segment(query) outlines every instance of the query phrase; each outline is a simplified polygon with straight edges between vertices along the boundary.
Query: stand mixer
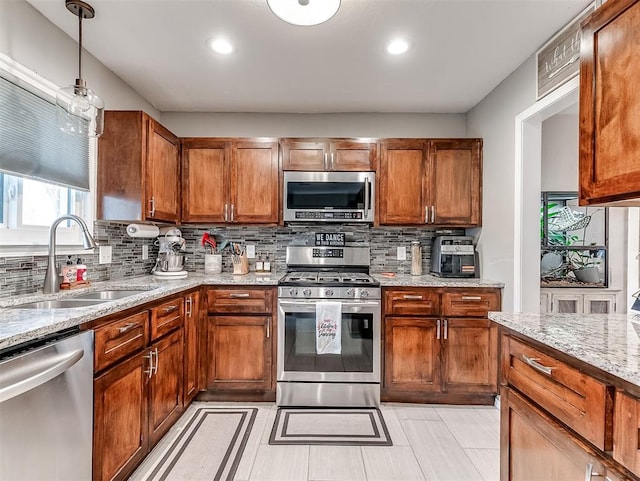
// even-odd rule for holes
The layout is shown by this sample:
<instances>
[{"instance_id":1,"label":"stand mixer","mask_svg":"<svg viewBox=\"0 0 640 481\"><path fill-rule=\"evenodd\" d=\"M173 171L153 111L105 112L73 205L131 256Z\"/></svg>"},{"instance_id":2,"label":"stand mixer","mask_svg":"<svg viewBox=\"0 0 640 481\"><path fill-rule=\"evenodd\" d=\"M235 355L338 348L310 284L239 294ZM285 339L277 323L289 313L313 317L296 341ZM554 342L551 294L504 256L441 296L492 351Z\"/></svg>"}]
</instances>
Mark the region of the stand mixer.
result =
<instances>
[{"instance_id":1,"label":"stand mixer","mask_svg":"<svg viewBox=\"0 0 640 481\"><path fill-rule=\"evenodd\" d=\"M160 229L161 235L156 239L156 244L159 248L158 257L152 270L152 274L160 278L177 279L187 277L188 273L184 269L184 250L186 242L182 236L180 230L174 227L165 227Z\"/></svg>"}]
</instances>

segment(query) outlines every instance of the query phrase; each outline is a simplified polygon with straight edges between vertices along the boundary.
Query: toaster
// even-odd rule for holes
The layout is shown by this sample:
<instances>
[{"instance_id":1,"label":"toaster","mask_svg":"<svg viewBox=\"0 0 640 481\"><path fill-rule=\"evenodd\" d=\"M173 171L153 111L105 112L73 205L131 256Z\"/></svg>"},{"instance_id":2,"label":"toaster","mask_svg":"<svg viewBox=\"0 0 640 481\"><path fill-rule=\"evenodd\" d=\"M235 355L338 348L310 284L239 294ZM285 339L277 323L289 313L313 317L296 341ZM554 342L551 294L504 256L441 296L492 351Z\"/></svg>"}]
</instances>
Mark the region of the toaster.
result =
<instances>
[{"instance_id":1,"label":"toaster","mask_svg":"<svg viewBox=\"0 0 640 481\"><path fill-rule=\"evenodd\" d=\"M437 236L434 240L431 256L431 273L441 277L464 278L472 278L479 277L479 272L477 258L473 242L473 238L469 236Z\"/></svg>"}]
</instances>

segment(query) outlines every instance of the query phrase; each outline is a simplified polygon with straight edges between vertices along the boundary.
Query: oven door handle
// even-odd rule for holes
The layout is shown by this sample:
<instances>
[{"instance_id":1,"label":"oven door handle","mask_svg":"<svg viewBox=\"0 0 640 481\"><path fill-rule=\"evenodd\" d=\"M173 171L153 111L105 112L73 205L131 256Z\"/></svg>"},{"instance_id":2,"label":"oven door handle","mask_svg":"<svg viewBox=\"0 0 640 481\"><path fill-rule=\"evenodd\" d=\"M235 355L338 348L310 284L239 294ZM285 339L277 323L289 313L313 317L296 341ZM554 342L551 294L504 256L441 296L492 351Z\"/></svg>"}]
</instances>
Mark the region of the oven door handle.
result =
<instances>
[{"instance_id":1,"label":"oven door handle","mask_svg":"<svg viewBox=\"0 0 640 481\"><path fill-rule=\"evenodd\" d=\"M280 306L288 308L287 311L297 310L306 311L315 311L317 301L283 301L278 301ZM380 307L380 302L341 302L343 311L344 313L349 311L356 312L361 308Z\"/></svg>"}]
</instances>

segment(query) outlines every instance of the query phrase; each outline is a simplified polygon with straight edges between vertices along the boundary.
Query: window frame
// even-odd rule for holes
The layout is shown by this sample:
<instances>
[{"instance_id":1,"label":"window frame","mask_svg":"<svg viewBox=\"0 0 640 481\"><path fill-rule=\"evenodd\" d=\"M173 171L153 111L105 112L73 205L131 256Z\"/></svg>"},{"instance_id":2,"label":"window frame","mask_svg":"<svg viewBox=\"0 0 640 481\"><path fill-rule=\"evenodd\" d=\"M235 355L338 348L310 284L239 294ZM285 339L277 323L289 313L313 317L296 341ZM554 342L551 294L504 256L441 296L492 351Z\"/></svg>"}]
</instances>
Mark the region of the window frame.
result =
<instances>
[{"instance_id":1,"label":"window frame","mask_svg":"<svg viewBox=\"0 0 640 481\"><path fill-rule=\"evenodd\" d=\"M10 257L30 255L46 255L48 252L49 226L27 226L16 229L0 227L0 257ZM7 78L18 81L22 87L28 90L32 93L48 100L55 99L56 91L60 87L0 52L0 73ZM85 214L83 218L92 232L96 218L97 154L97 138L89 137L89 190L86 197ZM56 249L57 253L63 254L90 253L82 248L81 233L79 226L74 223L69 227L59 226L56 233L57 244ZM3 199L0 199L0 207L4 208Z\"/></svg>"}]
</instances>

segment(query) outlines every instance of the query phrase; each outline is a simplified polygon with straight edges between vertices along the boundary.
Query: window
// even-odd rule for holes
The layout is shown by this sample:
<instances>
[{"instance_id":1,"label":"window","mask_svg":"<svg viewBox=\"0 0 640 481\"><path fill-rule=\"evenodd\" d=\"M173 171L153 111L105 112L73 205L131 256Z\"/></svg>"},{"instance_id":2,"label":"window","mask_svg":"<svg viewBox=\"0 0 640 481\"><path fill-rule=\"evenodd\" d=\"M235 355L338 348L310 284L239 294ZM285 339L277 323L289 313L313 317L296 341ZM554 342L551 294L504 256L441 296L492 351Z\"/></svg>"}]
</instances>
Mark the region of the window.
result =
<instances>
[{"instance_id":1,"label":"window","mask_svg":"<svg viewBox=\"0 0 640 481\"><path fill-rule=\"evenodd\" d=\"M578 206L578 192L543 192L541 197L540 222L541 260L540 259L541 287L608 287L608 209L603 207L586 207Z\"/></svg>"},{"instance_id":2,"label":"window","mask_svg":"<svg viewBox=\"0 0 640 481\"><path fill-rule=\"evenodd\" d=\"M91 228L95 219L94 207L95 165L98 147L94 138L70 138L58 130L55 115L55 107L52 102L58 87L0 53L0 102L2 106L0 132L4 146L0 151L0 185L2 189L0 200L0 256L4 256L47 253L49 227L55 219L65 214L75 214L84 219ZM67 222L57 227L57 239L60 252L81 251L80 229L76 224Z\"/></svg>"}]
</instances>

